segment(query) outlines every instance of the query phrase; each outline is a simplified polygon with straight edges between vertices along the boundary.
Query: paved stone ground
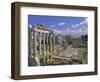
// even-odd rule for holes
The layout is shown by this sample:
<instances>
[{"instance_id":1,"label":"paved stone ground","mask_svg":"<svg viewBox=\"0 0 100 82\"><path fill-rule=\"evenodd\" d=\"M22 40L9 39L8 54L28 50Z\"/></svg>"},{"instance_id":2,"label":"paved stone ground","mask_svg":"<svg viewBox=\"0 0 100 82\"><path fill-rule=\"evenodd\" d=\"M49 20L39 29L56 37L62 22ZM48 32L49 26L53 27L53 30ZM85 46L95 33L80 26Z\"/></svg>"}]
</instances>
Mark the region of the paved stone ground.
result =
<instances>
[{"instance_id":1,"label":"paved stone ground","mask_svg":"<svg viewBox=\"0 0 100 82\"><path fill-rule=\"evenodd\" d=\"M58 54L55 54L57 55L53 57L57 59L58 59L58 62L57 63L53 62L55 63L50 63L50 65L63 65L67 64L65 65L70 64L81 64L82 63L79 57L79 48L73 48L72 45L69 45L68 47ZM29 57L28 65L31 66L35 66L40 65L40 62L35 58L33 58ZM66 61L64 62L60 62L59 63L59 59L63 61L64 60ZM55 53L51 53L52 55ZM55 59L54 61L56 61ZM52 61L52 60L51 59L51 61ZM42 65L42 64L41 63L41 65ZM48 63L48 65L49 65L49 64Z\"/></svg>"},{"instance_id":2,"label":"paved stone ground","mask_svg":"<svg viewBox=\"0 0 100 82\"><path fill-rule=\"evenodd\" d=\"M67 64L81 64L82 62L80 58L79 52L79 48L73 48L72 45L69 45L65 50L59 53L59 55L55 58L62 59L62 60L65 59L67 60L64 62L66 64L65 62L67 61L68 63ZM60 57L61 57L62 58L60 58Z\"/></svg>"},{"instance_id":3,"label":"paved stone ground","mask_svg":"<svg viewBox=\"0 0 100 82\"><path fill-rule=\"evenodd\" d=\"M78 55L79 57L78 50L79 52L79 48L73 48L72 45L69 45L64 51L59 54L66 57L70 57L74 55Z\"/></svg>"}]
</instances>

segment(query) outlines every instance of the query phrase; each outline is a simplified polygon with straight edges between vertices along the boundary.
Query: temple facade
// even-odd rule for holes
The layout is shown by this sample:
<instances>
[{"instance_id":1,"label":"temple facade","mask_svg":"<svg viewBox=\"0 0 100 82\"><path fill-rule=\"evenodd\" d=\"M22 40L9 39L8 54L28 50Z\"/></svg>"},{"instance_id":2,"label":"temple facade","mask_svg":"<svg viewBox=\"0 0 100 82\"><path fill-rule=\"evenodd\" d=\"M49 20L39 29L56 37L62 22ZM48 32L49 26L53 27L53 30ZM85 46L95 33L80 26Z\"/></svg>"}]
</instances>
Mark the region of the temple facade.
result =
<instances>
[{"instance_id":1,"label":"temple facade","mask_svg":"<svg viewBox=\"0 0 100 82\"><path fill-rule=\"evenodd\" d=\"M55 51L55 36L53 31L48 29L42 24L37 24L39 25L29 27L29 28L28 32L29 30L28 35L29 39L28 40L29 44L28 48L29 46L28 50L29 48L29 56L32 58L34 58L38 66L39 65L40 67L42 61L42 64L47 64L45 63L49 60L47 60L47 56L49 53L50 52L54 53Z\"/></svg>"}]
</instances>

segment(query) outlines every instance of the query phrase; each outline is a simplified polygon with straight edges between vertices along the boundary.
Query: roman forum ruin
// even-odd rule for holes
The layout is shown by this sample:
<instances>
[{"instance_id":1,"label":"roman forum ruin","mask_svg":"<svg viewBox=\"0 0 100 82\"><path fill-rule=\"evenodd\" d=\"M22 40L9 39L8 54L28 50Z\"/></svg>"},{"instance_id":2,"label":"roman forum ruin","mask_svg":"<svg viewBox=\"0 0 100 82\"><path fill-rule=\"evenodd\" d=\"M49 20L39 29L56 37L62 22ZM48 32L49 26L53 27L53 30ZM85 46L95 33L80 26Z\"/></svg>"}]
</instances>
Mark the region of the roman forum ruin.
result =
<instances>
[{"instance_id":1,"label":"roman forum ruin","mask_svg":"<svg viewBox=\"0 0 100 82\"><path fill-rule=\"evenodd\" d=\"M29 52L31 53L29 53L32 58L35 58L36 61L39 66L40 66L40 62L38 56L38 55L41 56L41 54L44 58L43 59L45 60L43 60L45 63L45 65L47 61L46 57L47 59L47 53L50 52L54 52L55 50L55 36L53 32L54 31L49 30L46 28L45 27L43 24L38 24L40 25L33 26L29 31Z\"/></svg>"}]
</instances>

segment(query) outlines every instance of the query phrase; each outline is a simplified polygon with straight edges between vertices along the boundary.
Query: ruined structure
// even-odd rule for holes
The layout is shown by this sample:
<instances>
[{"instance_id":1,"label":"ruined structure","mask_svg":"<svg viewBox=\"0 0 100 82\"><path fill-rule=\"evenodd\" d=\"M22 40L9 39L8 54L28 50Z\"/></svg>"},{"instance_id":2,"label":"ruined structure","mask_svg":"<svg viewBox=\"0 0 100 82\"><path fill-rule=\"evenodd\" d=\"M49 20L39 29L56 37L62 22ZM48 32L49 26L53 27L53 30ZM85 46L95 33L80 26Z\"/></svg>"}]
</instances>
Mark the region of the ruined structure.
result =
<instances>
[{"instance_id":1,"label":"ruined structure","mask_svg":"<svg viewBox=\"0 0 100 82\"><path fill-rule=\"evenodd\" d=\"M72 64L82 64L82 63L79 51L80 51L80 49L75 47L75 48L71 45L73 44L68 45L67 40L69 39L67 39L62 35L58 35L60 34L56 35L53 31L54 30L50 30L45 27L45 25L41 24L40 24L33 26L29 26L28 31L28 51L29 49L28 54L28 65L31 66L40 66L55 65L63 65L67 64L65 65ZM78 43L78 41L75 42Z\"/></svg>"},{"instance_id":2,"label":"ruined structure","mask_svg":"<svg viewBox=\"0 0 100 82\"><path fill-rule=\"evenodd\" d=\"M40 65L42 61L43 64L43 61L45 65L47 61L47 59L46 59L48 54L47 53L56 51L55 50L55 36L53 32L54 31L52 31L48 29L42 24L38 24L38 25L30 27L29 28L29 33L28 31L29 35L28 33L29 41L29 55L30 57L35 59L37 63L37 65L41 66ZM42 57L41 59L39 58Z\"/></svg>"}]
</instances>

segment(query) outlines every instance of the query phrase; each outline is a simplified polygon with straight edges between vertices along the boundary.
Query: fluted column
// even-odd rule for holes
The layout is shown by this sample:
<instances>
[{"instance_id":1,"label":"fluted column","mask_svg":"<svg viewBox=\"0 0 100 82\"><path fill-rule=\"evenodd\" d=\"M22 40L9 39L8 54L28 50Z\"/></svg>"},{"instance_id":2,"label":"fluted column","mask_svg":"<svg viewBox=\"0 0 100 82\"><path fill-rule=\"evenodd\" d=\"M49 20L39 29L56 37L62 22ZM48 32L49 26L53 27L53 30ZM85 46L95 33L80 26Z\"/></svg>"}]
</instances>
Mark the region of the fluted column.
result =
<instances>
[{"instance_id":1,"label":"fluted column","mask_svg":"<svg viewBox=\"0 0 100 82\"><path fill-rule=\"evenodd\" d=\"M36 57L37 52L37 48L36 37L36 32L35 30L33 34L34 38L34 42L33 40L34 44L33 43L34 46L34 57Z\"/></svg>"},{"instance_id":2,"label":"fluted column","mask_svg":"<svg viewBox=\"0 0 100 82\"><path fill-rule=\"evenodd\" d=\"M37 63L37 66L40 66L40 64L39 60L37 56L37 39L36 32L35 30L33 34L34 36L34 57Z\"/></svg>"},{"instance_id":3,"label":"fluted column","mask_svg":"<svg viewBox=\"0 0 100 82\"><path fill-rule=\"evenodd\" d=\"M43 33L43 50L44 54L46 50L45 47L46 49L45 44L45 33Z\"/></svg>"},{"instance_id":4,"label":"fluted column","mask_svg":"<svg viewBox=\"0 0 100 82\"><path fill-rule=\"evenodd\" d=\"M46 35L46 51L48 51L48 32Z\"/></svg>"},{"instance_id":5,"label":"fluted column","mask_svg":"<svg viewBox=\"0 0 100 82\"><path fill-rule=\"evenodd\" d=\"M39 32L39 53L41 56L41 32Z\"/></svg>"},{"instance_id":6,"label":"fluted column","mask_svg":"<svg viewBox=\"0 0 100 82\"><path fill-rule=\"evenodd\" d=\"M44 32L43 35L43 48L44 58L44 62L46 66L46 50L45 39L46 41L45 36L46 36Z\"/></svg>"},{"instance_id":7,"label":"fluted column","mask_svg":"<svg viewBox=\"0 0 100 82\"><path fill-rule=\"evenodd\" d=\"M48 34L47 32L46 37L46 63L48 61L47 57L49 49L48 48L49 44L48 46L48 37L49 39Z\"/></svg>"},{"instance_id":8,"label":"fluted column","mask_svg":"<svg viewBox=\"0 0 100 82\"><path fill-rule=\"evenodd\" d=\"M31 46L32 42L32 39L30 38L34 35L31 36L31 32L32 34L30 27L28 30L28 56L31 56L32 54L32 44Z\"/></svg>"},{"instance_id":9,"label":"fluted column","mask_svg":"<svg viewBox=\"0 0 100 82\"><path fill-rule=\"evenodd\" d=\"M50 51L52 51L52 34L50 32Z\"/></svg>"},{"instance_id":10,"label":"fluted column","mask_svg":"<svg viewBox=\"0 0 100 82\"><path fill-rule=\"evenodd\" d=\"M55 52L55 35L53 33L53 52Z\"/></svg>"}]
</instances>

